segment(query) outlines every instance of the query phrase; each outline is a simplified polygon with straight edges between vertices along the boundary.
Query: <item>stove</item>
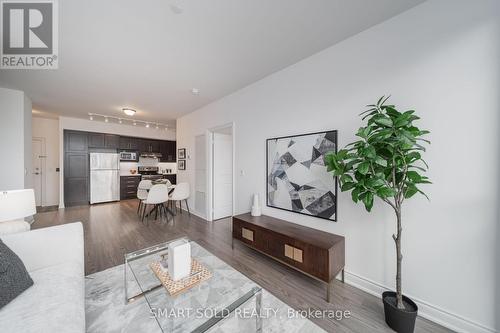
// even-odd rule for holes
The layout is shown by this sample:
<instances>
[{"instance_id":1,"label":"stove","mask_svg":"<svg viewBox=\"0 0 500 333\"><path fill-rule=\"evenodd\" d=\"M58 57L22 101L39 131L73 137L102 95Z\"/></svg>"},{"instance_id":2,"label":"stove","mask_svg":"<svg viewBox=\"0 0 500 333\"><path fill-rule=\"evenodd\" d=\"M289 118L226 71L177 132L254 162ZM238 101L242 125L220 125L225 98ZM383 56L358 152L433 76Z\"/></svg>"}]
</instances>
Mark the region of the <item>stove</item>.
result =
<instances>
[{"instance_id":1,"label":"stove","mask_svg":"<svg viewBox=\"0 0 500 333\"><path fill-rule=\"evenodd\" d=\"M138 173L142 175L140 180L156 180L161 179L164 177L162 175L158 174L159 168L156 166L139 166L138 169Z\"/></svg>"}]
</instances>

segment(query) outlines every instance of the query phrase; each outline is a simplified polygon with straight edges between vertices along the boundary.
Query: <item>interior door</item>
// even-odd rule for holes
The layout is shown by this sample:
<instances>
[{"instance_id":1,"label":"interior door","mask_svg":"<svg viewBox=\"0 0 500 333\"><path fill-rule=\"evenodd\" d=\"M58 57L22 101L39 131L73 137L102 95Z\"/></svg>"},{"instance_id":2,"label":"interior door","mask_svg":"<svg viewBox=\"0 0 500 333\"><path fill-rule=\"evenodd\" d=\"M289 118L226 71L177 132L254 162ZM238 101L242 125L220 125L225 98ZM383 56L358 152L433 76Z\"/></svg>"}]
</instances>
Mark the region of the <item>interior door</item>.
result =
<instances>
[{"instance_id":1,"label":"interior door","mask_svg":"<svg viewBox=\"0 0 500 333\"><path fill-rule=\"evenodd\" d=\"M43 169L43 165L42 160L44 152L43 151L43 141L39 139L32 139L32 154L33 176L33 185L35 194L35 198L36 206L42 206L43 193L43 189L42 178L44 170Z\"/></svg>"},{"instance_id":2,"label":"interior door","mask_svg":"<svg viewBox=\"0 0 500 333\"><path fill-rule=\"evenodd\" d=\"M220 219L225 217L232 216L233 206L233 160L232 135L217 133L213 133L213 220Z\"/></svg>"}]
</instances>

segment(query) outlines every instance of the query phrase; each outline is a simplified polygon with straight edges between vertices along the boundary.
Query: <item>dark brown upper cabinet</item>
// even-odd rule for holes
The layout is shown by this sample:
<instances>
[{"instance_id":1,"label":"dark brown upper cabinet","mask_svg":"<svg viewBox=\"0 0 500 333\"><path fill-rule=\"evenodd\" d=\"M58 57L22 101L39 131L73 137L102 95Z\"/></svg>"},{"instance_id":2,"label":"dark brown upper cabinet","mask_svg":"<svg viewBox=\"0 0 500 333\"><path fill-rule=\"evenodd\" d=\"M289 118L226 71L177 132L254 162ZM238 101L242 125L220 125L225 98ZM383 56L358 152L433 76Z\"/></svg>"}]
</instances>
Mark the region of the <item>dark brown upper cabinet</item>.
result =
<instances>
[{"instance_id":1,"label":"dark brown upper cabinet","mask_svg":"<svg viewBox=\"0 0 500 333\"><path fill-rule=\"evenodd\" d=\"M160 152L160 142L156 140L146 139L140 139L139 142L139 151L142 153L156 153Z\"/></svg>"},{"instance_id":2,"label":"dark brown upper cabinet","mask_svg":"<svg viewBox=\"0 0 500 333\"><path fill-rule=\"evenodd\" d=\"M160 144L160 152L162 155L160 159L160 162L176 162L176 142L174 141L160 141L159 146Z\"/></svg>"},{"instance_id":3,"label":"dark brown upper cabinet","mask_svg":"<svg viewBox=\"0 0 500 333\"><path fill-rule=\"evenodd\" d=\"M105 146L105 134L101 133L89 133L88 136L88 147L91 148L104 148Z\"/></svg>"},{"instance_id":4,"label":"dark brown upper cabinet","mask_svg":"<svg viewBox=\"0 0 500 333\"><path fill-rule=\"evenodd\" d=\"M64 144L65 142L65 152L88 152L88 136L86 132L70 131L66 130L64 133L65 137Z\"/></svg>"},{"instance_id":5,"label":"dark brown upper cabinet","mask_svg":"<svg viewBox=\"0 0 500 333\"><path fill-rule=\"evenodd\" d=\"M120 136L111 134L105 134L104 139L104 144L105 148L114 149L118 149L120 145Z\"/></svg>"},{"instance_id":6,"label":"dark brown upper cabinet","mask_svg":"<svg viewBox=\"0 0 500 333\"><path fill-rule=\"evenodd\" d=\"M119 147L120 149L135 150L140 150L139 144L141 139L130 137L125 137L121 136L119 139Z\"/></svg>"}]
</instances>

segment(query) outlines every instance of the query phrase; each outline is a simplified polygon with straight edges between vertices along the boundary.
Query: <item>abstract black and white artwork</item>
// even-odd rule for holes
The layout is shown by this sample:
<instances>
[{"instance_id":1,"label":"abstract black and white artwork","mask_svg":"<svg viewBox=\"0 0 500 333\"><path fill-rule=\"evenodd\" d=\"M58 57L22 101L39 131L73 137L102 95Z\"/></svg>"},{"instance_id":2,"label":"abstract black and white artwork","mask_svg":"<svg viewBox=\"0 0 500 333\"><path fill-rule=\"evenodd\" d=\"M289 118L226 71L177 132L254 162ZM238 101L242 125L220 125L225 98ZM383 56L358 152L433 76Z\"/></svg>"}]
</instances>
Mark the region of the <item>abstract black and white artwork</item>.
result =
<instances>
[{"instance_id":1,"label":"abstract black and white artwork","mask_svg":"<svg viewBox=\"0 0 500 333\"><path fill-rule=\"evenodd\" d=\"M337 131L331 131L268 139L267 144L267 206L291 211L335 221L337 216L337 182L335 177L327 171L324 161L325 154L337 151Z\"/></svg>"}]
</instances>

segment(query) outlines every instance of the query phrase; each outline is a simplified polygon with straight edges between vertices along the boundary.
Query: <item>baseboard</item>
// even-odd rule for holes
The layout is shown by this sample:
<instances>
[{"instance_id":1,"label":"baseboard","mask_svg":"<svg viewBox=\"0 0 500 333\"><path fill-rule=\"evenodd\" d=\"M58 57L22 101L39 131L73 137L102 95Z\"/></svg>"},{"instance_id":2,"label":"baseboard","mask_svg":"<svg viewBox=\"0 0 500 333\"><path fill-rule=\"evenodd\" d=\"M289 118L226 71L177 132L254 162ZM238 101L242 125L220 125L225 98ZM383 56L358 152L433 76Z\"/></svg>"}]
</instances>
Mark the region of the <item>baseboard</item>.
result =
<instances>
[{"instance_id":1,"label":"baseboard","mask_svg":"<svg viewBox=\"0 0 500 333\"><path fill-rule=\"evenodd\" d=\"M190 215L191 214L192 214L204 220L207 220L207 217L205 216L203 216L197 212L193 211L194 210L190 210ZM180 208L182 210L187 213L189 213L186 208ZM179 206L178 205L175 207L179 208Z\"/></svg>"},{"instance_id":2,"label":"baseboard","mask_svg":"<svg viewBox=\"0 0 500 333\"><path fill-rule=\"evenodd\" d=\"M419 307L418 315L433 322L460 333L499 333L496 329L490 328L466 318L448 311L412 296L408 295ZM345 273L345 283L353 286L375 296L380 298L382 293L387 290L392 290L390 288L346 270Z\"/></svg>"}]
</instances>

